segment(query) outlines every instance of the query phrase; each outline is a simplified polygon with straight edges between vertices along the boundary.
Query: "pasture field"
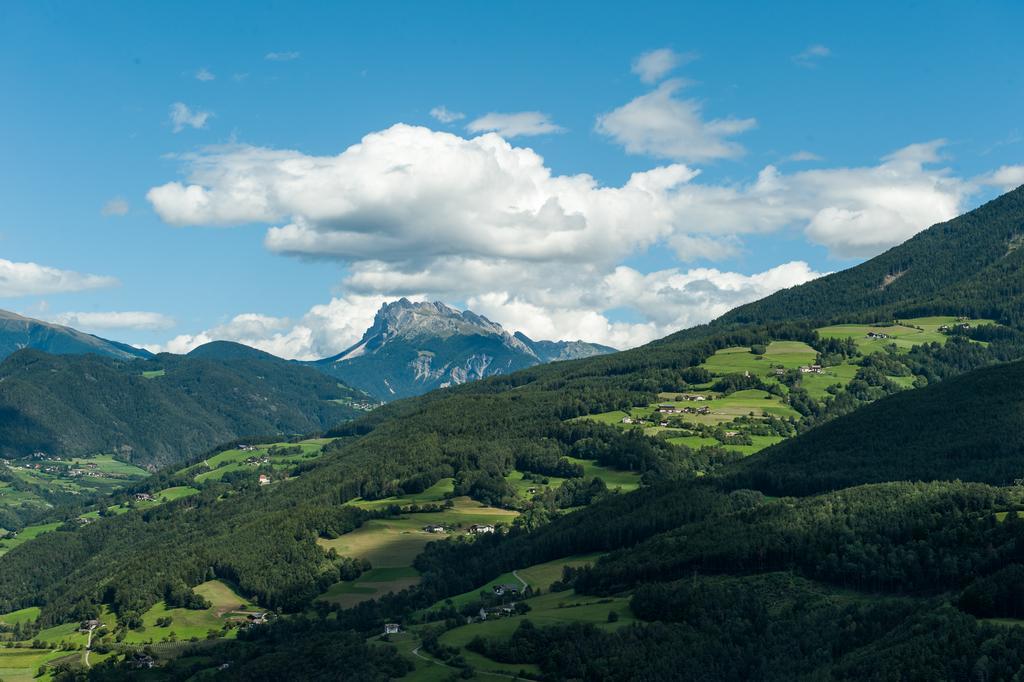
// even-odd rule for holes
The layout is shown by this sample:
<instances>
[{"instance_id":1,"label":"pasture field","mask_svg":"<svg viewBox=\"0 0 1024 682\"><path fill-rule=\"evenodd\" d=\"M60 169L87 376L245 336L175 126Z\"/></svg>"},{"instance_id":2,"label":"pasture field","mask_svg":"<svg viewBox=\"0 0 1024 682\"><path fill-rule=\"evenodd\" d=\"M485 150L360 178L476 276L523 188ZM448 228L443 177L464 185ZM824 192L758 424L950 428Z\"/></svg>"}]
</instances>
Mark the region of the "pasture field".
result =
<instances>
[{"instance_id":1,"label":"pasture field","mask_svg":"<svg viewBox=\"0 0 1024 682\"><path fill-rule=\"evenodd\" d=\"M44 533L55 530L62 524L58 522L39 524L31 526L27 526L18 533L17 537L0 540L0 556L23 543L35 538Z\"/></svg>"},{"instance_id":2,"label":"pasture field","mask_svg":"<svg viewBox=\"0 0 1024 682\"><path fill-rule=\"evenodd\" d=\"M402 567L380 568L371 569L353 581L345 581L337 583L330 587L319 599L349 608L363 601L378 598L390 592L397 592L401 590L418 584L421 579L417 570L410 566Z\"/></svg>"},{"instance_id":3,"label":"pasture field","mask_svg":"<svg viewBox=\"0 0 1024 682\"><path fill-rule=\"evenodd\" d=\"M317 542L326 549L334 549L339 555L365 559L370 562L372 569L353 581L342 581L331 586L320 598L347 606L419 583L419 574L411 567L415 558L430 541L442 540L474 524L509 523L517 516L517 512L486 506L467 497L453 498L454 507L440 512L415 513L393 518L371 520L356 530L333 539L321 539ZM454 528L453 533L429 533L422 529L429 524L438 524Z\"/></svg>"},{"instance_id":4,"label":"pasture field","mask_svg":"<svg viewBox=\"0 0 1024 682\"><path fill-rule=\"evenodd\" d=\"M444 478L439 481L429 488L419 493L404 495L400 497L391 497L375 500L364 500L358 497L346 503L370 510L382 509L394 505L403 506L413 504L435 503L444 501L446 495L454 492L454 478Z\"/></svg>"},{"instance_id":5,"label":"pasture field","mask_svg":"<svg viewBox=\"0 0 1024 682\"><path fill-rule=\"evenodd\" d=\"M221 630L228 621L244 621L247 613L259 610L256 606L236 593L232 587L222 581L214 580L205 582L193 588L195 592L211 602L211 608L204 610L195 610L178 608L168 609L162 601L157 603L143 614L143 628L139 630L129 630L125 640L129 644L140 644L148 642L159 642L172 636L179 641L197 637L204 640L210 630ZM156 620L168 617L172 619L169 627L157 627ZM232 629L227 633L228 638L236 636L238 630Z\"/></svg>"},{"instance_id":6,"label":"pasture field","mask_svg":"<svg viewBox=\"0 0 1024 682\"><path fill-rule=\"evenodd\" d=\"M121 461L110 455L97 455L88 457L61 459L50 459L28 458L12 460L0 465L20 481L30 486L31 490L22 490L8 482L0 482L0 506L19 508L31 507L48 508L66 501L70 495L77 496L106 495L148 476L148 472L129 463Z\"/></svg>"},{"instance_id":7,"label":"pasture field","mask_svg":"<svg viewBox=\"0 0 1024 682\"><path fill-rule=\"evenodd\" d=\"M162 504L193 495L199 493L198 489L188 486L175 486L153 493L154 500L136 500L107 507L108 512L115 515L120 515L132 510L143 510L158 506ZM79 518L99 519L101 515L97 509L80 515Z\"/></svg>"},{"instance_id":8,"label":"pasture field","mask_svg":"<svg viewBox=\"0 0 1024 682\"><path fill-rule=\"evenodd\" d=\"M750 347L733 347L719 350L700 366L717 375L722 375L748 372L763 378L774 378L774 368L780 365L787 369L793 369L813 363L817 354L815 350L803 342L789 341L774 341L769 344L764 355L752 355Z\"/></svg>"},{"instance_id":9,"label":"pasture field","mask_svg":"<svg viewBox=\"0 0 1024 682\"><path fill-rule=\"evenodd\" d=\"M957 318L950 316L933 316L935 317L914 318L900 321L891 325L880 323L874 325L854 324L833 325L817 329L817 333L824 338L853 338L857 346L864 355L883 350L887 345L895 344L899 350L908 350L915 345L934 342L944 344L948 337L938 330L941 325L953 326L958 323ZM982 319L969 319L965 321L973 327L985 324L996 324L994 320ZM882 333L891 337L886 339L868 339L867 332Z\"/></svg>"},{"instance_id":10,"label":"pasture field","mask_svg":"<svg viewBox=\"0 0 1024 682\"><path fill-rule=\"evenodd\" d=\"M590 623L603 629L615 629L630 624L635 620L628 606L629 597L599 598L576 595L574 591L544 594L525 600L531 609L526 615L506 617L467 624L445 632L439 639L442 644L459 648L466 661L480 673L510 673L514 675L521 670L536 674L540 672L537 666L499 663L463 648L476 636L498 639L508 639L523 620L529 620L540 627L573 623ZM618 620L612 624L607 621L610 611L618 614Z\"/></svg>"},{"instance_id":11,"label":"pasture field","mask_svg":"<svg viewBox=\"0 0 1024 682\"><path fill-rule=\"evenodd\" d=\"M165 376L166 372L163 368L158 370L150 370L142 372L142 377L147 379L151 379L160 377Z\"/></svg>"},{"instance_id":12,"label":"pasture field","mask_svg":"<svg viewBox=\"0 0 1024 682\"><path fill-rule=\"evenodd\" d=\"M7 682L38 682L51 679L49 675L38 677L36 676L39 666L66 655L66 651L47 649L17 648L0 648L0 680Z\"/></svg>"},{"instance_id":13,"label":"pasture field","mask_svg":"<svg viewBox=\"0 0 1024 682\"><path fill-rule=\"evenodd\" d=\"M256 450L245 451L238 449L225 450L203 461L210 469L196 474L193 479L197 484L209 480L219 480L227 473L237 471L255 471L260 468L268 466L276 470L286 470L296 465L315 459L320 456L324 445L333 439L309 439L296 443L277 443L255 445ZM269 455L270 448L294 448L299 447L302 453ZM268 457L268 463L261 465L250 464L245 461L254 458L259 459Z\"/></svg>"},{"instance_id":14,"label":"pasture field","mask_svg":"<svg viewBox=\"0 0 1024 682\"><path fill-rule=\"evenodd\" d=\"M705 415L696 415L692 414L680 415L686 422L713 425L728 422L739 416L746 416L753 412L754 417L771 416L786 418L790 417L799 418L799 413L783 402L781 398L759 389L745 389L723 396L707 396L711 398L702 402L666 401L661 404L670 404L680 407L691 406L708 407L712 413ZM637 408L639 415L651 419L657 419L656 406L652 405L645 408ZM660 429L650 429L646 430L653 433Z\"/></svg>"},{"instance_id":15,"label":"pasture field","mask_svg":"<svg viewBox=\"0 0 1024 682\"><path fill-rule=\"evenodd\" d=\"M837 384L845 385L852 381L859 369L856 365L845 363L838 365L825 367L822 374L805 374L801 375L800 385L807 390L811 397L817 400L825 398L828 394L826 389L830 386Z\"/></svg>"},{"instance_id":16,"label":"pasture field","mask_svg":"<svg viewBox=\"0 0 1024 682\"><path fill-rule=\"evenodd\" d=\"M427 609L421 610L418 615L440 608L450 600L457 609L479 598L480 592L490 592L495 585L506 584L518 585L524 582L533 589L548 592L552 584L561 578L563 567L567 565L575 567L592 564L600 557L601 553L575 555L547 562L516 570L514 575L511 571L499 576L480 587L435 603Z\"/></svg>"},{"instance_id":17,"label":"pasture field","mask_svg":"<svg viewBox=\"0 0 1024 682\"><path fill-rule=\"evenodd\" d=\"M0 623L7 625L14 625L20 623L33 622L38 618L40 611L40 607L29 607L5 614L0 614Z\"/></svg>"},{"instance_id":18,"label":"pasture field","mask_svg":"<svg viewBox=\"0 0 1024 682\"><path fill-rule=\"evenodd\" d=\"M413 664L414 670L403 677L399 679L411 682L448 682L455 671L437 663L424 659L430 657L423 653L421 658L412 653L421 647L421 640L416 632L404 631L397 634L389 635L387 641L396 647L401 657ZM372 645L383 646L385 640L378 636L368 641Z\"/></svg>"},{"instance_id":19,"label":"pasture field","mask_svg":"<svg viewBox=\"0 0 1024 682\"><path fill-rule=\"evenodd\" d=\"M600 477L610 490L619 489L623 492L630 492L640 487L640 475L635 472L621 470L603 466L591 460L587 460L570 457L565 458L571 462L582 465L584 470L584 478Z\"/></svg>"},{"instance_id":20,"label":"pasture field","mask_svg":"<svg viewBox=\"0 0 1024 682\"><path fill-rule=\"evenodd\" d=\"M416 513L393 518L371 520L356 530L333 539L319 539L318 543L326 549L334 548L340 555L367 559L374 568L391 568L411 566L413 560L428 542L449 537L448 533L428 533L422 529L429 524L438 524L455 527L457 532L474 524L510 523L517 516L517 512L486 506L467 497L453 498L454 507L440 512Z\"/></svg>"}]
</instances>

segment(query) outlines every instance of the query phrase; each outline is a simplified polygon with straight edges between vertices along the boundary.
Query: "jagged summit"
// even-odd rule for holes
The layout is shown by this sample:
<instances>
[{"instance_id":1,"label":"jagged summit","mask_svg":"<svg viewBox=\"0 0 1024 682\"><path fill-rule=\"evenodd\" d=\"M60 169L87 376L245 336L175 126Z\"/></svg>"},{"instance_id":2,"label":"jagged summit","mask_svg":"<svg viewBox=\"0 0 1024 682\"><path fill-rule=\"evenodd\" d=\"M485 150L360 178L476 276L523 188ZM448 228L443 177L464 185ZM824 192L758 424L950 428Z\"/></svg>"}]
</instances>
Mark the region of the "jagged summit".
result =
<instances>
[{"instance_id":1,"label":"jagged summit","mask_svg":"<svg viewBox=\"0 0 1024 682\"><path fill-rule=\"evenodd\" d=\"M580 341L569 342L535 341L520 333L511 334L499 324L469 310L459 311L441 302L413 302L404 297L382 306L359 342L339 354L317 362L318 367L354 386L361 388L383 399L391 399L419 394L437 388L513 371L549 361L573 359L611 352L616 349Z\"/></svg>"}]
</instances>

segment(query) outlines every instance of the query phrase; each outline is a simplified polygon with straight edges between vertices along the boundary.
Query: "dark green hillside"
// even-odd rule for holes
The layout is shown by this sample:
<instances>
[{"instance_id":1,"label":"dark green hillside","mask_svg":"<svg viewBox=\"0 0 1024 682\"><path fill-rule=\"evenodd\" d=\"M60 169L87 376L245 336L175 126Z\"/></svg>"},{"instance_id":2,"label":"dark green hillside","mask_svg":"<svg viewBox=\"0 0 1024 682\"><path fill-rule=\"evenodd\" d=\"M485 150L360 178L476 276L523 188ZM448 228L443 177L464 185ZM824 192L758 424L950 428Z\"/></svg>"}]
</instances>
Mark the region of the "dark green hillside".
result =
<instances>
[{"instance_id":1,"label":"dark green hillside","mask_svg":"<svg viewBox=\"0 0 1024 682\"><path fill-rule=\"evenodd\" d=\"M51 355L26 349L11 356L0 365L0 454L15 456L41 451L54 455L71 456L111 453L142 465L177 463L241 436L308 433L318 431L358 414L353 408L331 401L350 398L353 390L311 369L275 358L243 357L222 360L164 354L149 360L119 361L92 355Z\"/></svg>"},{"instance_id":2,"label":"dark green hillside","mask_svg":"<svg viewBox=\"0 0 1024 682\"><path fill-rule=\"evenodd\" d=\"M736 465L736 470L728 480L735 486L756 488L771 494L803 495L870 482L897 480L942 480L960 479L1007 485L1024 476L1024 361L988 367L917 391L898 393L759 453Z\"/></svg>"},{"instance_id":3,"label":"dark green hillside","mask_svg":"<svg viewBox=\"0 0 1024 682\"><path fill-rule=\"evenodd\" d=\"M774 320L810 319L824 321L876 321L936 314L952 314L994 319L1016 326L1024 325L1024 249L1019 248L1024 242L1024 186L952 220L936 225L898 246L858 266L775 294L727 313L717 323L761 323Z\"/></svg>"}]
</instances>

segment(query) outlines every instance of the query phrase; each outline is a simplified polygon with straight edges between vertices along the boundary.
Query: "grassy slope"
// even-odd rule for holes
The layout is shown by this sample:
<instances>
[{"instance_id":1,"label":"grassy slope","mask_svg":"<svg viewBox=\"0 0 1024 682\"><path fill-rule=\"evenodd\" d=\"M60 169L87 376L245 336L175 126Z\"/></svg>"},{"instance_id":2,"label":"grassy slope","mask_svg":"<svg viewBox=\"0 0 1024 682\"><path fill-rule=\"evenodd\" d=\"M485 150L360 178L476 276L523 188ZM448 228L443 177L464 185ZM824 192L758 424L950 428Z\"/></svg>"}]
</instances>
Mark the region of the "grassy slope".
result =
<instances>
[{"instance_id":1,"label":"grassy slope","mask_svg":"<svg viewBox=\"0 0 1024 682\"><path fill-rule=\"evenodd\" d=\"M780 444L742 462L732 471L737 483L754 486L774 493L805 494L864 483L894 480L949 480L955 478L1006 485L1021 477L1024 466L1024 397L1019 389L1024 383L1024 360L986 368L915 391L901 392L823 425L797 438Z\"/></svg>"}]
</instances>

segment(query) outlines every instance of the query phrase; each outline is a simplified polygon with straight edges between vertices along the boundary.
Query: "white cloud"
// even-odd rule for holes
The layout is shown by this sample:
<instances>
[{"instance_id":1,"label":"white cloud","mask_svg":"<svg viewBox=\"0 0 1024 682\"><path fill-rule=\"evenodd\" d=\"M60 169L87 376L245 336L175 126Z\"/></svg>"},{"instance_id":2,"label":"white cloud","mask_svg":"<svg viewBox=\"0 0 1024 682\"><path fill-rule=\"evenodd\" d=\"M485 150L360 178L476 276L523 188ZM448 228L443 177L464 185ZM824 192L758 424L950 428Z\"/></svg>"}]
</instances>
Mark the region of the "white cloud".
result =
<instances>
[{"instance_id":1,"label":"white cloud","mask_svg":"<svg viewBox=\"0 0 1024 682\"><path fill-rule=\"evenodd\" d=\"M651 156L689 162L699 162L722 158L734 158L743 154L742 145L727 139L756 127L756 120L752 118L741 119L731 118L703 120L700 101L690 99L679 99L673 95L687 84L678 78L663 82L653 91L637 97L625 105L598 117L596 125L597 131L610 137L632 154L646 154Z\"/></svg>"},{"instance_id":2,"label":"white cloud","mask_svg":"<svg viewBox=\"0 0 1024 682\"><path fill-rule=\"evenodd\" d=\"M821 60L825 59L831 55L831 50L826 46L819 44L812 44L800 53L795 55L791 58L793 62L800 66L807 68L814 68L818 66Z\"/></svg>"},{"instance_id":3,"label":"white cloud","mask_svg":"<svg viewBox=\"0 0 1024 682\"><path fill-rule=\"evenodd\" d=\"M122 197L118 196L107 201L104 205L101 210L102 215L107 216L125 216L129 211L129 203Z\"/></svg>"},{"instance_id":4,"label":"white cloud","mask_svg":"<svg viewBox=\"0 0 1024 682\"><path fill-rule=\"evenodd\" d=\"M40 265L32 262L14 262L0 258L0 297L14 297L72 292L114 286L118 285L118 280L114 277L87 274Z\"/></svg>"},{"instance_id":5,"label":"white cloud","mask_svg":"<svg viewBox=\"0 0 1024 682\"><path fill-rule=\"evenodd\" d=\"M694 52L680 54L669 48L662 48L646 52L638 56L632 63L632 72L638 76L644 83L654 83L677 67L693 61L698 57Z\"/></svg>"},{"instance_id":6,"label":"white cloud","mask_svg":"<svg viewBox=\"0 0 1024 682\"><path fill-rule=\"evenodd\" d=\"M465 118L465 113L449 110L443 105L432 108L429 113L435 119L443 123L451 123Z\"/></svg>"},{"instance_id":7,"label":"white cloud","mask_svg":"<svg viewBox=\"0 0 1024 682\"><path fill-rule=\"evenodd\" d=\"M527 111L512 113L499 113L491 112L470 122L466 127L470 132L476 133L493 131L505 138L511 138L521 136L532 136L565 132L565 129L551 121L547 114L536 111Z\"/></svg>"},{"instance_id":8,"label":"white cloud","mask_svg":"<svg viewBox=\"0 0 1024 682\"><path fill-rule=\"evenodd\" d=\"M207 82L215 80L216 76L210 70L205 67L201 67L195 74L196 79L203 82Z\"/></svg>"},{"instance_id":9,"label":"white cloud","mask_svg":"<svg viewBox=\"0 0 1024 682\"><path fill-rule=\"evenodd\" d=\"M804 263L791 263L753 276L710 269L672 269L646 274L623 266L624 262L653 248L671 251L679 261L719 261L743 252L743 236L789 230L844 257L873 255L963 211L966 201L982 187L1012 180L1017 171L1002 170L977 178L961 178L941 164L942 140L908 146L868 166L809 169L787 173L768 165L748 182L701 182L700 171L678 163L634 173L622 186L602 186L590 175L556 175L534 150L514 146L494 133L468 139L453 134L400 124L369 135L336 156L311 156L299 152L236 145L209 148L184 158L187 180L152 188L146 196L162 219L174 225L230 225L256 222L269 225L264 242L271 251L305 257L337 259L346 265L345 295L270 333L237 335L275 353L311 357L339 352L364 329L380 301L403 295L462 302L500 322L542 338L586 338L622 347L708 318L732 306L816 275ZM610 310L632 310L638 322L616 322Z\"/></svg>"},{"instance_id":10,"label":"white cloud","mask_svg":"<svg viewBox=\"0 0 1024 682\"><path fill-rule=\"evenodd\" d=\"M200 129L205 127L209 118L213 116L212 112L197 110L193 110L188 106L181 102L176 102L170 106L170 117L172 124L174 133L180 132L186 127L191 127L195 129Z\"/></svg>"},{"instance_id":11,"label":"white cloud","mask_svg":"<svg viewBox=\"0 0 1024 682\"><path fill-rule=\"evenodd\" d=\"M174 319L158 312L138 311L108 311L94 312L66 312L57 314L50 317L50 321L63 325L85 330L127 329L140 330L163 330L171 328L175 325Z\"/></svg>"},{"instance_id":12,"label":"white cloud","mask_svg":"<svg viewBox=\"0 0 1024 682\"><path fill-rule=\"evenodd\" d=\"M371 324L377 310L389 298L380 296L349 296L334 298L327 304L314 306L299 320L249 313L238 315L225 324L194 334L178 335L165 344L145 346L152 352L186 353L197 347L215 340L235 341L288 359L311 360L334 355L356 343Z\"/></svg>"},{"instance_id":13,"label":"white cloud","mask_svg":"<svg viewBox=\"0 0 1024 682\"><path fill-rule=\"evenodd\" d=\"M1013 166L1003 166L984 177L984 181L986 185L996 186L1006 193L1024 184L1024 165L1015 165Z\"/></svg>"},{"instance_id":14,"label":"white cloud","mask_svg":"<svg viewBox=\"0 0 1024 682\"><path fill-rule=\"evenodd\" d=\"M280 52L270 52L265 55L265 60L270 61L284 62L296 60L301 56L299 52L295 51L284 51Z\"/></svg>"}]
</instances>

